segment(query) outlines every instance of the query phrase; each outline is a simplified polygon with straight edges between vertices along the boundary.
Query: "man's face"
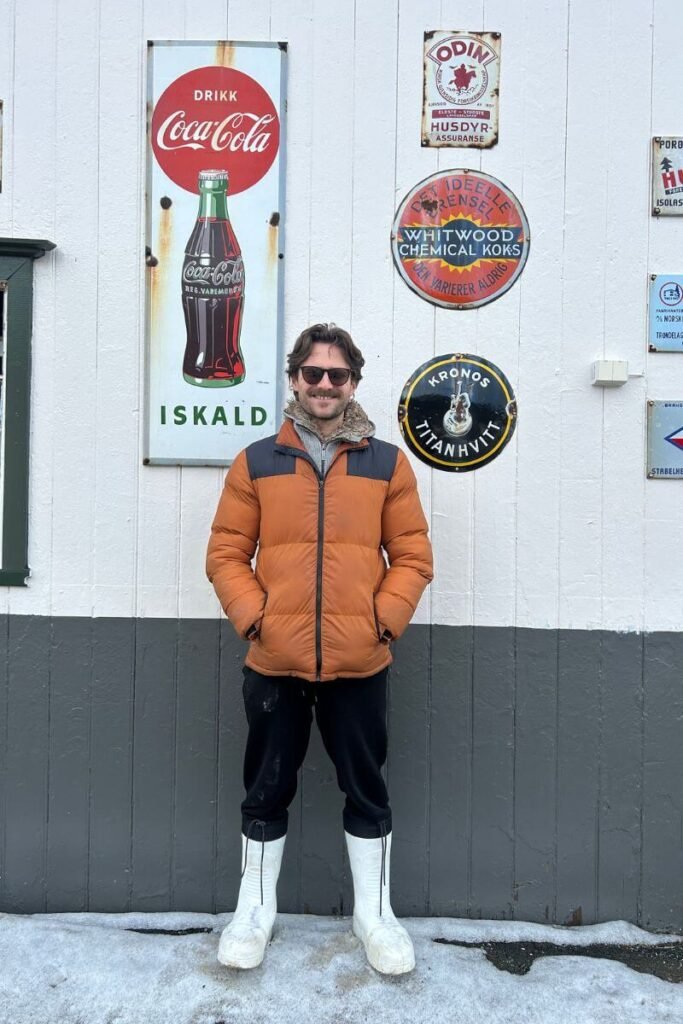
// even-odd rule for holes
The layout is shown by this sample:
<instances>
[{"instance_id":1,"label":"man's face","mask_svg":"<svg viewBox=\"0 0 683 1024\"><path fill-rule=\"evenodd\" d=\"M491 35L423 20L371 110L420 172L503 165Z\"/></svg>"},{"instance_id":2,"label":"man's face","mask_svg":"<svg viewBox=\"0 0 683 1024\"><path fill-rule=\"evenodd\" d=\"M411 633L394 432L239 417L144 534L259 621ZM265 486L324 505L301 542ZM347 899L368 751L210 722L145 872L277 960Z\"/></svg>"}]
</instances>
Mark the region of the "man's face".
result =
<instances>
[{"instance_id":1,"label":"man's face","mask_svg":"<svg viewBox=\"0 0 683 1024\"><path fill-rule=\"evenodd\" d=\"M325 421L327 426L334 427L337 423L329 421L341 421L348 405L356 390L356 384L350 376L346 384L333 386L326 373L316 385L305 383L300 368L292 382L293 390L298 393L298 400L307 413L316 420ZM350 368L339 346L325 342L317 342L312 345L311 351L305 362L305 366L315 366L322 369L335 368Z\"/></svg>"}]
</instances>

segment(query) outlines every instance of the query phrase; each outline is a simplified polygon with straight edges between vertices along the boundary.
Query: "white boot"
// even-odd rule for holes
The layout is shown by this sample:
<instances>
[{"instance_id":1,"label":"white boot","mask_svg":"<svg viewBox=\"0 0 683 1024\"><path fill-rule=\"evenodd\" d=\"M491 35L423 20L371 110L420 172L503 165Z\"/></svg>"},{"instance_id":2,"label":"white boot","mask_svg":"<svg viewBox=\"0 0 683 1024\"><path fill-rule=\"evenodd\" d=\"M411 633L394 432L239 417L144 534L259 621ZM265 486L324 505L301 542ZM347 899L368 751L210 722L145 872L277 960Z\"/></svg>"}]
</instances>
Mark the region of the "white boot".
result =
<instances>
[{"instance_id":1,"label":"white boot","mask_svg":"<svg viewBox=\"0 0 683 1024\"><path fill-rule=\"evenodd\" d=\"M391 835L374 839L361 838L345 833L354 887L353 933L363 942L370 965L380 973L395 975L409 972L415 968L414 948L407 932L394 916L389 899Z\"/></svg>"},{"instance_id":2,"label":"white boot","mask_svg":"<svg viewBox=\"0 0 683 1024\"><path fill-rule=\"evenodd\" d=\"M242 877L237 906L231 922L222 932L217 955L218 961L227 966L246 969L259 966L263 960L266 947L271 937L276 914L276 889L286 837L264 842L242 835Z\"/></svg>"}]
</instances>

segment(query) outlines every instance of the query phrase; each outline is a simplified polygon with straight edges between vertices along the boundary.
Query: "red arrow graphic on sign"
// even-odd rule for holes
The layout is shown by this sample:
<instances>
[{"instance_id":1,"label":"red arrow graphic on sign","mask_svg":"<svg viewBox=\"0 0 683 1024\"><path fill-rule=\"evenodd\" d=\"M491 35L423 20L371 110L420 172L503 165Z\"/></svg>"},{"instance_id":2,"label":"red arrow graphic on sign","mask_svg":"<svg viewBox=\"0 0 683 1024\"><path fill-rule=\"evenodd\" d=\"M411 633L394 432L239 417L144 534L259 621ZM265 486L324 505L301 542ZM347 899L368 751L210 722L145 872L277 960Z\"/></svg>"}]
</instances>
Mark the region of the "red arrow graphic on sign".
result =
<instances>
[{"instance_id":1,"label":"red arrow graphic on sign","mask_svg":"<svg viewBox=\"0 0 683 1024\"><path fill-rule=\"evenodd\" d=\"M673 432L664 439L669 442L683 452L683 426Z\"/></svg>"}]
</instances>

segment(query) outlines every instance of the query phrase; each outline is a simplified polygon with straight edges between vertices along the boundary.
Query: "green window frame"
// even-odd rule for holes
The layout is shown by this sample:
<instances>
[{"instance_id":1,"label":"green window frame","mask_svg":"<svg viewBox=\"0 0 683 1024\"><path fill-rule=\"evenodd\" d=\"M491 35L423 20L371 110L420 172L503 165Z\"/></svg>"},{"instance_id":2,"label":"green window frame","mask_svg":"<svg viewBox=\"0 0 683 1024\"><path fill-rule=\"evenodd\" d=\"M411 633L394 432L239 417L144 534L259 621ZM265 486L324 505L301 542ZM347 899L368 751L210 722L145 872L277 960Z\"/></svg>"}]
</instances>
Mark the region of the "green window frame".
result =
<instances>
[{"instance_id":1,"label":"green window frame","mask_svg":"<svg viewBox=\"0 0 683 1024\"><path fill-rule=\"evenodd\" d=\"M3 309L4 321L2 333L4 344L0 401L0 467L3 475L0 482L2 527L2 537L0 569L0 586L25 586L30 572L28 564L29 471L31 356L33 282L33 262L55 247L54 243L44 240L0 238L0 286L3 292Z\"/></svg>"}]
</instances>

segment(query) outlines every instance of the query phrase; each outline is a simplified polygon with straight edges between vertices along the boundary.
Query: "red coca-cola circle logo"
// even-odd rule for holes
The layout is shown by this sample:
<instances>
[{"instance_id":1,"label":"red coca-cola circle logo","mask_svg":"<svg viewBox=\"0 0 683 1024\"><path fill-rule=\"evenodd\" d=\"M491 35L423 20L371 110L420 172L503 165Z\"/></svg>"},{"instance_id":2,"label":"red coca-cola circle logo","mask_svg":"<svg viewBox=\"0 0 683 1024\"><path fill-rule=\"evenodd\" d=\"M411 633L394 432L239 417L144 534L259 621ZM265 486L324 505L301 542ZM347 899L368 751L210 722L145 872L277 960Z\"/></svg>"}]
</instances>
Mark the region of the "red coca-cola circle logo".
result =
<instances>
[{"instance_id":1,"label":"red coca-cola circle logo","mask_svg":"<svg viewBox=\"0 0 683 1024\"><path fill-rule=\"evenodd\" d=\"M279 118L271 98L259 83L245 73L229 67L209 66L190 71L171 83L159 98L152 116L151 137L154 154L161 168L172 181L189 192L198 193L198 175L201 170L210 169L228 170L229 176L229 194L234 195L253 186L267 173L278 152L280 131Z\"/></svg>"}]
</instances>

